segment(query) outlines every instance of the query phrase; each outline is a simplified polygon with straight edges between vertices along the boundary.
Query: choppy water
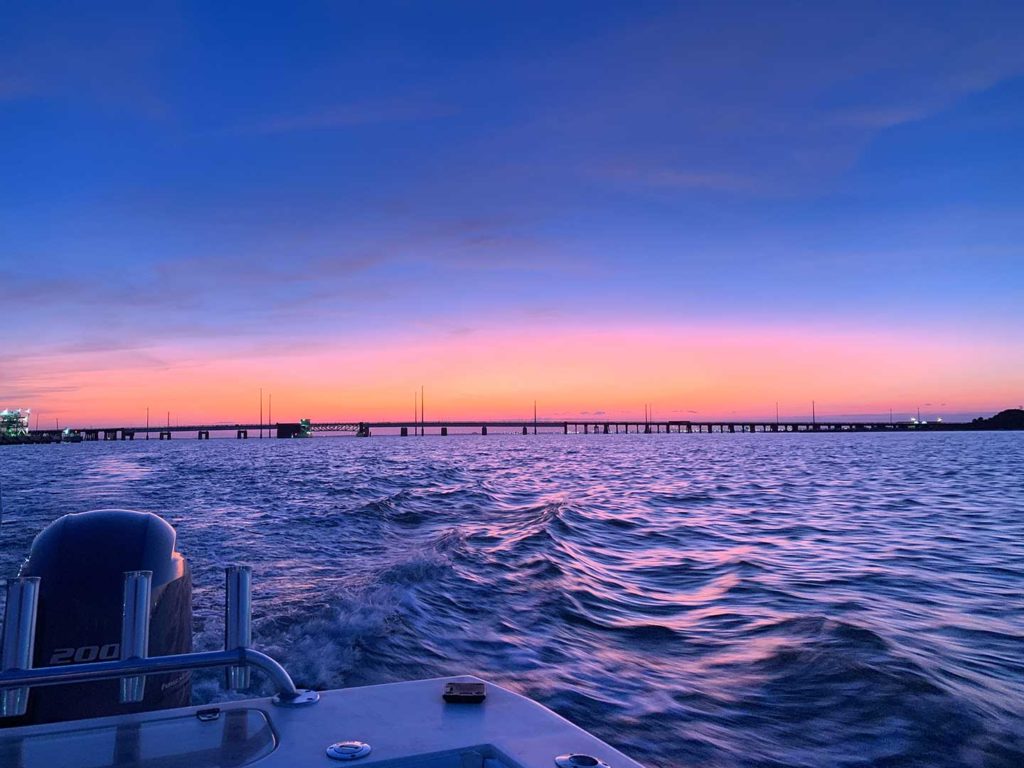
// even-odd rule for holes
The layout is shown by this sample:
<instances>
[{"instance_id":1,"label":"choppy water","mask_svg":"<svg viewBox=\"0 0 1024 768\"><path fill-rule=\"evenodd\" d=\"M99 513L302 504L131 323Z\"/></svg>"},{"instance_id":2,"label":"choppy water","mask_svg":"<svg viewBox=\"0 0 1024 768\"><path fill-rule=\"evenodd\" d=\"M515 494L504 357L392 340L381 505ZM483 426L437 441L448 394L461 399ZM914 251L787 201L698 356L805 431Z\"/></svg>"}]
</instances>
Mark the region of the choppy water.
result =
<instances>
[{"instance_id":1,"label":"choppy water","mask_svg":"<svg viewBox=\"0 0 1024 768\"><path fill-rule=\"evenodd\" d=\"M105 507L143 508L164 515L179 531L179 547L195 569L197 645L214 648L221 636L222 565L241 562L255 566L256 643L280 658L303 686L338 687L471 672L532 696L650 766L1024 766L1024 434L944 434L912 435L741 435L519 436L156 442L10 447L0 450L5 512L0 538L0 574L13 575L39 528L63 513ZM213 682L199 684L196 697L215 696Z\"/></svg>"}]
</instances>

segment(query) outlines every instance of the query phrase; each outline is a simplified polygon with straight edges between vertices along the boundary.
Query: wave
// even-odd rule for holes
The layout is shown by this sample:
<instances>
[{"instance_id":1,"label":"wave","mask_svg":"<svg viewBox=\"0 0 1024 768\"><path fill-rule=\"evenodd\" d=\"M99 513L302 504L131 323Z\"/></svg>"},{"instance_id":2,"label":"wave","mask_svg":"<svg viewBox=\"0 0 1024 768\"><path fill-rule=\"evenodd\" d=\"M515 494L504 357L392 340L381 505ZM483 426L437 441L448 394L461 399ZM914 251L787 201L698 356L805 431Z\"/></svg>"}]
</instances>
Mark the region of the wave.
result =
<instances>
[{"instance_id":1,"label":"wave","mask_svg":"<svg viewBox=\"0 0 1024 768\"><path fill-rule=\"evenodd\" d=\"M529 694L651 766L1024 766L1024 674L1019 653L1024 627L1019 601L1024 533L1024 442L1004 435L929 435L929 451L905 436L787 435L784 442L676 435L667 438L466 439L262 441L83 444L70 462L67 448L5 454L3 575L15 572L38 529L64 512L111 505L148 508L178 527L179 545L194 567L196 648L218 648L222 639L222 565L246 561L254 566L255 641L284 662L300 684L328 688L470 672ZM196 700L220 698L219 675L196 675Z\"/></svg>"}]
</instances>

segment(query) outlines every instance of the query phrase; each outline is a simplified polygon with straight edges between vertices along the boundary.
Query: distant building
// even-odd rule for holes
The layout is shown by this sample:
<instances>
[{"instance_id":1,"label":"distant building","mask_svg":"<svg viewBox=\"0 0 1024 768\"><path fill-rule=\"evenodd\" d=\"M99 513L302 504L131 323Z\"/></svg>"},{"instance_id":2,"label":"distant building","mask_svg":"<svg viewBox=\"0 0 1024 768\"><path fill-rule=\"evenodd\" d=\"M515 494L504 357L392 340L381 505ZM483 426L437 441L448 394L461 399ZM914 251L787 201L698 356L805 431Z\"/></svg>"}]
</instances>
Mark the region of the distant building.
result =
<instances>
[{"instance_id":1,"label":"distant building","mask_svg":"<svg viewBox=\"0 0 1024 768\"><path fill-rule=\"evenodd\" d=\"M15 438L28 436L29 428L30 409L5 409L0 412L0 437L8 437Z\"/></svg>"}]
</instances>

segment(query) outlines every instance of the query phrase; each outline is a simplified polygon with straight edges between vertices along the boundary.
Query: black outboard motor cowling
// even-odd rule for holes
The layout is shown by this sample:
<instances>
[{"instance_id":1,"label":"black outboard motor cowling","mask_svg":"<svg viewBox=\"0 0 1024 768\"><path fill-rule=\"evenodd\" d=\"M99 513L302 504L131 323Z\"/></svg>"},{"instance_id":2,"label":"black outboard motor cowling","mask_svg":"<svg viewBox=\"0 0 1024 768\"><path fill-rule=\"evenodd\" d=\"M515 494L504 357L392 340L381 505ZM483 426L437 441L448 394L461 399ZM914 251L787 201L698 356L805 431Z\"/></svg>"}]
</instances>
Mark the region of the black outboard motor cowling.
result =
<instances>
[{"instance_id":1,"label":"black outboard motor cowling","mask_svg":"<svg viewBox=\"0 0 1024 768\"><path fill-rule=\"evenodd\" d=\"M33 666L40 667L119 659L125 571L152 570L149 656L158 656L191 652L191 575L186 561L175 549L176 532L166 521L154 514L124 510L103 510L63 516L37 535L20 575L40 577L40 594ZM38 688L31 690L28 712L23 722L42 723L185 706L190 703L191 685L188 671L147 676L143 702L120 704L118 679Z\"/></svg>"}]
</instances>

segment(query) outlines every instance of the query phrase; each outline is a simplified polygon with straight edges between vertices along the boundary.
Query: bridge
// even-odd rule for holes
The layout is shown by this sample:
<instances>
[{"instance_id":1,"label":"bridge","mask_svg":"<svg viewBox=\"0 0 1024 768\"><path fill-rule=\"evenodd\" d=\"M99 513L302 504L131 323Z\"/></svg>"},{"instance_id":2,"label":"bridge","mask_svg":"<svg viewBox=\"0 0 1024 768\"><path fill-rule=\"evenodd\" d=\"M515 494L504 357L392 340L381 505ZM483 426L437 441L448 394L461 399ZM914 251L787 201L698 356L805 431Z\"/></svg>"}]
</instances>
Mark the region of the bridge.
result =
<instances>
[{"instance_id":1,"label":"bridge","mask_svg":"<svg viewBox=\"0 0 1024 768\"><path fill-rule=\"evenodd\" d=\"M189 434L201 439L209 439L212 433L229 433L240 439L261 436L280 438L304 437L312 433L347 433L368 438L376 431L387 430L402 436L430 434L448 436L451 430L469 430L473 433L486 435L495 430L507 430L524 435L546 433L579 434L624 434L799 433L949 431L985 429L976 423L931 422L833 421L782 421L748 420L735 421L651 420L519 420L350 421L326 422L224 423L142 427L126 426L92 427L74 430L85 441L150 439L151 434L162 440L170 440L174 434ZM59 441L68 437L58 430L40 430L32 433L38 441Z\"/></svg>"}]
</instances>

